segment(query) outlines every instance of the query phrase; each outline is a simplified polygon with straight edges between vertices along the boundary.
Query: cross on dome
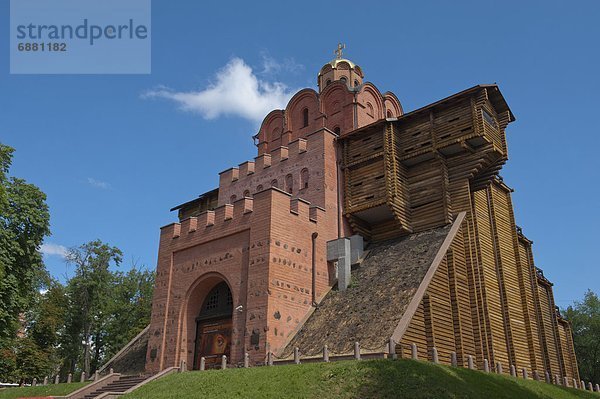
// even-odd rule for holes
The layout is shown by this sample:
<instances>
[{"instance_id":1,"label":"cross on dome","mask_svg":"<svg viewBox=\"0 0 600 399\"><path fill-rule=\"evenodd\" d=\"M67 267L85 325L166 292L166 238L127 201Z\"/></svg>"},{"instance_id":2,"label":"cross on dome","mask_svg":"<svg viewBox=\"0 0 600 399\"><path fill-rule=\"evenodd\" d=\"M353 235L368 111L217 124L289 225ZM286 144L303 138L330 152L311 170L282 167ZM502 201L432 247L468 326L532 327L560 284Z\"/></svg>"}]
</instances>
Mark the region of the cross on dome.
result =
<instances>
[{"instance_id":1,"label":"cross on dome","mask_svg":"<svg viewBox=\"0 0 600 399\"><path fill-rule=\"evenodd\" d=\"M337 59L342 59L342 53L345 48L345 44L341 43L338 43L337 49L334 51L334 55L335 53Z\"/></svg>"}]
</instances>

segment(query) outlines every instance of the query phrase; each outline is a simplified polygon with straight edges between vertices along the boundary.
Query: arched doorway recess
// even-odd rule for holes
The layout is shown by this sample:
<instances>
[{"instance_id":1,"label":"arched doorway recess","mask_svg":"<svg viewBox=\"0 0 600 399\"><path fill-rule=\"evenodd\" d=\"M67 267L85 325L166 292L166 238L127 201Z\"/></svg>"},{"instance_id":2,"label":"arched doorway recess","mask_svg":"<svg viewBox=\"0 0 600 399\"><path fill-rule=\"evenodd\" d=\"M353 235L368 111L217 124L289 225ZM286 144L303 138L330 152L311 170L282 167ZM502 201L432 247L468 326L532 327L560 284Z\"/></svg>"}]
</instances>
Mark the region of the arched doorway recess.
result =
<instances>
[{"instance_id":1,"label":"arched doorway recess","mask_svg":"<svg viewBox=\"0 0 600 399\"><path fill-rule=\"evenodd\" d=\"M222 355L226 355L230 359L232 324L233 300L231 292L227 283L223 281L214 286L205 298L200 311L196 319L196 332L194 356L194 369L199 369L201 356L205 358L205 364L206 368L213 368L220 364Z\"/></svg>"}]
</instances>

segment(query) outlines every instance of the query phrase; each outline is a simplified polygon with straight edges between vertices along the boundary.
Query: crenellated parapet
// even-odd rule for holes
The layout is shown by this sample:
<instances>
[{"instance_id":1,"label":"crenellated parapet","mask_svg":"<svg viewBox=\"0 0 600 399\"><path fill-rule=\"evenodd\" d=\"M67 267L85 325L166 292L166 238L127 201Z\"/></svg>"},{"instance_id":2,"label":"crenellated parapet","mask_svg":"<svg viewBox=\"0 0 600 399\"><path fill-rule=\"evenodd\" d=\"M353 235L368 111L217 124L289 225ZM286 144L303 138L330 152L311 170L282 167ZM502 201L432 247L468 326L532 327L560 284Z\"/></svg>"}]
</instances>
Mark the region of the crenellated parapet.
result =
<instances>
[{"instance_id":1,"label":"crenellated parapet","mask_svg":"<svg viewBox=\"0 0 600 399\"><path fill-rule=\"evenodd\" d=\"M220 173L220 189L226 188L231 183L237 182L239 180L248 180L248 176L260 175L265 169L280 166L279 164L292 158L292 161L299 160L300 155L306 153L308 140L299 138L293 141L287 146L281 146L274 149L267 153L255 157L254 161L247 161L242 163L237 167L233 167Z\"/></svg>"},{"instance_id":2,"label":"crenellated parapet","mask_svg":"<svg viewBox=\"0 0 600 399\"><path fill-rule=\"evenodd\" d=\"M257 193L271 187L275 187L296 197L303 198L318 206L325 207L325 201L324 194L326 185L323 171L326 170L326 163L334 159L335 153L334 143L336 135L327 129L322 129L304 138L299 138L292 141L286 146L280 146L258 156L252 161L247 161L220 173L218 206L234 203L241 198L253 196Z\"/></svg>"},{"instance_id":3,"label":"crenellated parapet","mask_svg":"<svg viewBox=\"0 0 600 399\"><path fill-rule=\"evenodd\" d=\"M201 238L210 238L217 233L221 235L224 230L237 230L251 227L258 223L252 219L266 220L273 208L286 209L289 213L292 223L317 223L325 217L325 209L300 198L294 198L289 194L280 189L272 187L257 193L254 198L246 197L237 200L232 204L224 204L212 210L206 211L195 217L190 217L178 222L172 223L161 228L161 237L187 242L192 239Z\"/></svg>"}]
</instances>

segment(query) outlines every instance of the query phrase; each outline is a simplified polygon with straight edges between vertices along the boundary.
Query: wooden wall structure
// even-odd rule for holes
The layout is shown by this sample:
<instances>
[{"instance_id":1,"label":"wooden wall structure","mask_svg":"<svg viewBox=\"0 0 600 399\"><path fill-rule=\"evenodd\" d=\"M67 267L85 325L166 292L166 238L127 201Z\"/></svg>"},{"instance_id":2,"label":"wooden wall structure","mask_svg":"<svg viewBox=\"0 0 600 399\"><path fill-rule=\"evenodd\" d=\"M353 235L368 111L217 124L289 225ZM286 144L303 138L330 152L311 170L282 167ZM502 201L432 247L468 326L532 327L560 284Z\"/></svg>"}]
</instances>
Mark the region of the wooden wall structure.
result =
<instances>
[{"instance_id":1,"label":"wooden wall structure","mask_svg":"<svg viewBox=\"0 0 600 399\"><path fill-rule=\"evenodd\" d=\"M344 214L355 232L374 242L385 240L449 224L462 212L466 213L459 230L428 284L408 323L398 338L397 352L409 358L411 343L417 343L421 358L431 358L431 350L435 345L442 361L450 362L450 352L457 352L460 363L466 365L468 355L472 355L481 368L486 358L493 370L499 362L507 372L510 366L579 380L570 324L561 317L554 304L552 285L535 265L532 253L532 243L516 225L510 190L498 174L508 157L505 128L515 119L497 85L479 85L412 112L365 126L339 138L343 153Z\"/></svg>"}]
</instances>

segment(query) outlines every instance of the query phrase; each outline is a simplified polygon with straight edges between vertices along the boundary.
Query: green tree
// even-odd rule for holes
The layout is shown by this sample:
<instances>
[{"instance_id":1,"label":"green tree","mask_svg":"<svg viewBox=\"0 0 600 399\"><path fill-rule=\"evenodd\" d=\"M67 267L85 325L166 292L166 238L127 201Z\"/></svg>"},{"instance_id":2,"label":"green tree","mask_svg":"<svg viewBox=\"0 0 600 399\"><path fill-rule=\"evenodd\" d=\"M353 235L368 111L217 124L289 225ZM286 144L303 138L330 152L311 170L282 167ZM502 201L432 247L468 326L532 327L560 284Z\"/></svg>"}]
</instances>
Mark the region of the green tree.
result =
<instances>
[{"instance_id":1,"label":"green tree","mask_svg":"<svg viewBox=\"0 0 600 399\"><path fill-rule=\"evenodd\" d=\"M27 309L47 274L40 254L38 250L43 241L44 237L50 234L49 225L49 213L45 194L35 186L27 183L23 180L8 175L14 149L0 143L0 341L14 336L19 327L19 318Z\"/></svg>"},{"instance_id":2,"label":"green tree","mask_svg":"<svg viewBox=\"0 0 600 399\"><path fill-rule=\"evenodd\" d=\"M600 381L600 297L589 289L585 295L583 301L575 303L564 312L565 317L571 322L573 331L573 339L581 378L586 381Z\"/></svg>"},{"instance_id":3,"label":"green tree","mask_svg":"<svg viewBox=\"0 0 600 399\"><path fill-rule=\"evenodd\" d=\"M95 240L76 248L70 249L67 255L67 261L75 266L75 271L67 286L68 313L67 320L67 340L83 346L82 361L84 370L88 376L91 370L98 368L103 357L106 333L106 324L108 320L111 299L111 289L114 284L115 276L110 270L110 265L119 266L122 259L122 253L120 249L108 245L99 240ZM75 365L71 364L72 372Z\"/></svg>"},{"instance_id":4,"label":"green tree","mask_svg":"<svg viewBox=\"0 0 600 399\"><path fill-rule=\"evenodd\" d=\"M33 341L40 351L42 351L50 366L47 375L50 376L56 371L62 368L63 362L60 343L60 337L64 335L67 304L66 289L61 283L51 278L43 293L39 293L35 304L26 315L27 322L26 329L26 336Z\"/></svg>"},{"instance_id":5,"label":"green tree","mask_svg":"<svg viewBox=\"0 0 600 399\"><path fill-rule=\"evenodd\" d=\"M64 287L57 282L52 281L51 285L44 293L36 292L27 311L22 314L21 327L19 334L11 338L3 339L0 348L0 381L26 382L30 383L35 376L40 382L43 377L52 375L60 368L61 360L59 356L58 338L63 330L65 307Z\"/></svg>"},{"instance_id":6,"label":"green tree","mask_svg":"<svg viewBox=\"0 0 600 399\"><path fill-rule=\"evenodd\" d=\"M49 285L43 294L39 294L36 306L32 309L29 317L28 334L39 347L49 351L56 349L59 344L59 338L64 328L67 302L65 287L58 281L52 279Z\"/></svg>"},{"instance_id":7,"label":"green tree","mask_svg":"<svg viewBox=\"0 0 600 399\"><path fill-rule=\"evenodd\" d=\"M46 376L50 375L54 369L49 354L38 346L33 339L26 337L21 337L16 340L16 360L17 368L15 373L18 381L22 383L25 382L31 383L32 379L37 378L39 382Z\"/></svg>"},{"instance_id":8,"label":"green tree","mask_svg":"<svg viewBox=\"0 0 600 399\"><path fill-rule=\"evenodd\" d=\"M15 338L10 339L4 338L0 343L0 381L7 382L14 381L16 377L17 366L17 362Z\"/></svg>"},{"instance_id":9,"label":"green tree","mask_svg":"<svg viewBox=\"0 0 600 399\"><path fill-rule=\"evenodd\" d=\"M106 326L106 355L105 360L107 360L115 354L148 325L150 321L151 305L154 282L154 273L144 269L137 269L135 266L126 273L116 273L115 284L113 288L112 299L109 310L110 314L109 320Z\"/></svg>"}]
</instances>

